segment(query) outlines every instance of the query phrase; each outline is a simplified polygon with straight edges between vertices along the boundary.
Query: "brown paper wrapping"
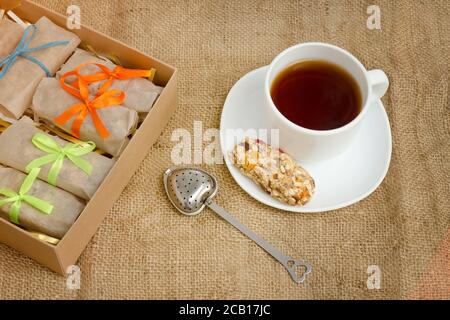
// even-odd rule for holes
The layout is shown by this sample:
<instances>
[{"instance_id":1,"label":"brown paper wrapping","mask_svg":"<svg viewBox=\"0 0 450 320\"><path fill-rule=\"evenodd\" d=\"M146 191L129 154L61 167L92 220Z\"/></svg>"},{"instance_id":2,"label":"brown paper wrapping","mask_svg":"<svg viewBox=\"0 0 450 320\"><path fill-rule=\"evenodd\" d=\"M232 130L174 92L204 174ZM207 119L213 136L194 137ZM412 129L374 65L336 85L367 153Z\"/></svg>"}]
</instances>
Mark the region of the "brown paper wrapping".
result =
<instances>
[{"instance_id":1,"label":"brown paper wrapping","mask_svg":"<svg viewBox=\"0 0 450 320\"><path fill-rule=\"evenodd\" d=\"M20 25L8 19L0 19L0 58L4 57L10 54L17 46L23 34L24 30Z\"/></svg>"},{"instance_id":2,"label":"brown paper wrapping","mask_svg":"<svg viewBox=\"0 0 450 320\"><path fill-rule=\"evenodd\" d=\"M93 123L92 118L88 115L85 119L80 131L80 139L84 141L92 141L96 143L97 147L114 156L118 156L128 142L128 136L136 126L138 118L137 112L122 106L113 106L97 110L99 116L111 135L105 139L100 137ZM33 103L32 108L36 116L40 117L54 123L53 119L57 117L73 105L80 103L79 99L66 92L60 85L59 80L52 78L44 78L39 85L33 98ZM60 128L67 132L71 132L73 118Z\"/></svg>"},{"instance_id":3,"label":"brown paper wrapping","mask_svg":"<svg viewBox=\"0 0 450 320\"><path fill-rule=\"evenodd\" d=\"M40 232L55 238L61 239L72 225L85 206L84 202L73 195L61 189L57 188L37 179L33 184L30 190L27 194L33 196L51 203L54 207L52 214L48 215L43 213L24 202L21 204L19 219L20 225L29 230ZM0 166L0 188L6 188L17 192L20 188L26 176L25 174L14 169L3 167ZM9 221L9 216L10 204L0 207L0 217Z\"/></svg>"},{"instance_id":4,"label":"brown paper wrapping","mask_svg":"<svg viewBox=\"0 0 450 320\"><path fill-rule=\"evenodd\" d=\"M4 77L0 79L0 111L9 116L20 118L28 107L30 107L33 95L41 79L46 76L44 71L36 64L26 59L19 57ZM41 50L31 54L40 61L54 74L67 59L79 44L80 40L76 35L56 25L47 18L43 17L35 24L38 28L36 35L30 45L31 48L50 42L64 40L71 41L66 45L57 46Z\"/></svg>"},{"instance_id":5,"label":"brown paper wrapping","mask_svg":"<svg viewBox=\"0 0 450 320\"><path fill-rule=\"evenodd\" d=\"M48 154L34 146L32 139L36 133L45 133L34 126L33 121L24 116L21 120L15 123L5 130L0 136L0 163L2 164L24 172L28 164L32 161ZM91 175L87 174L73 164L70 160L66 158L57 179L57 186L81 198L88 200L92 197L112 167L115 161L93 152L81 157L90 163L93 168ZM52 164L48 164L42 168L38 178L47 182L48 173ZM55 136L51 136L54 141L60 146L64 146L67 142Z\"/></svg>"},{"instance_id":6,"label":"brown paper wrapping","mask_svg":"<svg viewBox=\"0 0 450 320\"><path fill-rule=\"evenodd\" d=\"M143 78L135 78L127 80L114 80L110 88L113 89L119 89L125 92L126 96L123 106L135 110L140 113L144 113L149 112L154 103L163 89L162 87L157 86L147 79ZM116 66L114 63L107 59L101 59L82 49L77 49L70 59L67 61L57 73L57 76L60 77L66 73L73 70L83 63L95 63L104 65L112 71ZM83 68L80 73L83 75L101 72L101 70L95 66L90 65ZM90 84L90 90L91 94L95 95L100 87L105 81ZM76 78L72 77L68 77L65 81L70 84Z\"/></svg>"}]
</instances>

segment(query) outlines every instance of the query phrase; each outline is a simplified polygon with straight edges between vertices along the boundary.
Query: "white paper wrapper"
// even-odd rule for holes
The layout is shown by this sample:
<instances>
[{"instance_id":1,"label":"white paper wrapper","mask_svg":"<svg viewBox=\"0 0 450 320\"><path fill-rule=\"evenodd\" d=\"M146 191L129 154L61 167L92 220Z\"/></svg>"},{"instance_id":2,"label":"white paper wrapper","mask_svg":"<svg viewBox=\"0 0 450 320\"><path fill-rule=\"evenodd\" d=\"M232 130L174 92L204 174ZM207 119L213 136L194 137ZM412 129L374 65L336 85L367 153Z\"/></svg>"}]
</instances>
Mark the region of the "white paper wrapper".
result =
<instances>
[{"instance_id":1,"label":"white paper wrapper","mask_svg":"<svg viewBox=\"0 0 450 320\"><path fill-rule=\"evenodd\" d=\"M25 172L28 164L34 160L49 154L34 146L31 139L38 133L46 134L34 126L33 120L26 117L23 118L6 129L0 136L0 163L6 166ZM93 152L80 157L92 165L93 169L90 176L76 166L66 157L58 177L56 185L62 189L67 191L81 198L88 200L92 197L114 164L114 160L108 158ZM39 177L42 181L47 181L49 171L52 164L46 164L41 170ZM59 146L63 147L67 142L55 136L50 136Z\"/></svg>"},{"instance_id":2,"label":"white paper wrapper","mask_svg":"<svg viewBox=\"0 0 450 320\"><path fill-rule=\"evenodd\" d=\"M48 215L39 211L25 202L22 202L19 218L20 225L29 230L40 232L55 238L61 239L73 224L86 205L84 201L65 191L39 180L35 180L30 190L27 194L46 201L54 206L52 214ZM16 192L20 189L26 175L14 169L3 167L0 166L0 188L10 189ZM10 203L0 207L0 217L9 221Z\"/></svg>"},{"instance_id":3,"label":"white paper wrapper","mask_svg":"<svg viewBox=\"0 0 450 320\"><path fill-rule=\"evenodd\" d=\"M83 141L92 141L96 143L97 147L114 156L118 156L128 142L128 136L136 127L138 116L136 111L120 106L113 106L97 110L99 115L110 134L109 138L104 139L99 135L90 116L86 116L80 131L80 139ZM44 78L39 85L33 98L33 102L32 109L37 116L47 120L55 124L53 120L69 108L76 104L80 103L79 99L68 93L62 88L58 80L54 78ZM73 118L60 128L71 134Z\"/></svg>"},{"instance_id":4,"label":"white paper wrapper","mask_svg":"<svg viewBox=\"0 0 450 320\"><path fill-rule=\"evenodd\" d=\"M19 56L10 69L4 77L0 78L0 111L9 116L12 116L18 119L22 116L26 109L30 107L33 95L41 79L46 76L44 71L36 64ZM41 50L30 54L44 64L53 75L73 52L80 42L80 40L75 34L64 29L56 25L47 18L43 16L36 24L37 28L36 35L29 47L33 48L46 43L56 41L69 41L68 45L61 45Z\"/></svg>"},{"instance_id":5,"label":"white paper wrapper","mask_svg":"<svg viewBox=\"0 0 450 320\"><path fill-rule=\"evenodd\" d=\"M0 59L10 54L17 46L22 36L24 31L22 27L18 24L8 19L0 19Z\"/></svg>"},{"instance_id":6,"label":"white paper wrapper","mask_svg":"<svg viewBox=\"0 0 450 320\"><path fill-rule=\"evenodd\" d=\"M163 88L158 86L157 86L147 79L141 78L134 78L127 80L114 80L110 88L111 89L119 89L125 92L126 96L123 106L135 110L140 113L144 113L149 112L151 108L160 94ZM116 66L114 63L107 59L101 59L82 49L77 49L70 59L67 61L57 73L58 78L68 72L72 71L80 65L86 63L94 63L103 65L112 71ZM89 65L81 69L80 74L84 75L93 74L101 72L99 68L93 65ZM90 86L90 91L94 96L105 81L93 83ZM65 82L70 83L74 81L76 77L68 77Z\"/></svg>"}]
</instances>

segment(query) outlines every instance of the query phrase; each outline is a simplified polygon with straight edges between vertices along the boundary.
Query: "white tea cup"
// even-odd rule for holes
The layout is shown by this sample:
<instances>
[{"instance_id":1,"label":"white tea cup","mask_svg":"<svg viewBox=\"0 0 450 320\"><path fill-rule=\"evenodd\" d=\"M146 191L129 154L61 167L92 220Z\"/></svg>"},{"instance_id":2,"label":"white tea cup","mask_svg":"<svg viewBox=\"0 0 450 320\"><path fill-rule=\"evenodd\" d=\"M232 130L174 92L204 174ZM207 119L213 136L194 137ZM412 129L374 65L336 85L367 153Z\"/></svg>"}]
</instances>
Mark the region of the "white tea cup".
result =
<instances>
[{"instance_id":1,"label":"white tea cup","mask_svg":"<svg viewBox=\"0 0 450 320\"><path fill-rule=\"evenodd\" d=\"M279 129L279 147L299 161L319 161L329 159L345 151L358 133L362 121L366 115L368 108L374 107L373 101L381 98L387 92L389 81L385 73L381 70L375 70L367 71L360 61L347 51L334 45L323 43L311 42L296 45L281 52L270 64L265 80L265 94L267 102L268 117L273 129ZM323 60L339 66L348 72L357 82L361 92L362 100L361 110L355 119L341 127L329 130L314 130L302 127L290 121L278 109L271 98L271 86L274 80L280 73L291 65L305 60Z\"/></svg>"}]
</instances>

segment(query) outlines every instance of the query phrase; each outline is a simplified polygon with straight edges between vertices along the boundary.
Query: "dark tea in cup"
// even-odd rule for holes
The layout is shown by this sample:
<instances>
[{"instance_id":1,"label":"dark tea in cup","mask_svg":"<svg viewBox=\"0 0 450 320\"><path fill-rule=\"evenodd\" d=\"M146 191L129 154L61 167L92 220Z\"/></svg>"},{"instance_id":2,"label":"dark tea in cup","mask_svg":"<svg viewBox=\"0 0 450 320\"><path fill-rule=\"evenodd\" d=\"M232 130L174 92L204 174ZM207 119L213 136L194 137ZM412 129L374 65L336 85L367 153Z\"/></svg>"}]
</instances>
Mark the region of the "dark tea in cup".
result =
<instances>
[{"instance_id":1,"label":"dark tea in cup","mask_svg":"<svg viewBox=\"0 0 450 320\"><path fill-rule=\"evenodd\" d=\"M358 84L351 74L338 65L322 60L306 60L292 64L278 74L273 80L270 91L273 102L279 111L292 122L304 128L315 130L332 130L346 125L356 118L362 109L362 95Z\"/></svg>"}]
</instances>

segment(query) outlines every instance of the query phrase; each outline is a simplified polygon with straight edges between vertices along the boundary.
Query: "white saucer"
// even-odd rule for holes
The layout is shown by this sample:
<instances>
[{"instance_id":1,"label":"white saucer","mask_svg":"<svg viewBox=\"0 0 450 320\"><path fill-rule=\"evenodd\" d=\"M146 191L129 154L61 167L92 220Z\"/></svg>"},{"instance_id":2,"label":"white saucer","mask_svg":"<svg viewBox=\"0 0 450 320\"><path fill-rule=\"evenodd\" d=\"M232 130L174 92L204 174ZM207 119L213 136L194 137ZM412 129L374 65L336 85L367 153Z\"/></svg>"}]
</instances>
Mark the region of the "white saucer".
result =
<instances>
[{"instance_id":1,"label":"white saucer","mask_svg":"<svg viewBox=\"0 0 450 320\"><path fill-rule=\"evenodd\" d=\"M242 174L231 162L228 155L233 148L235 143L243 139L242 133L227 133L227 129L270 129L265 111L264 80L268 66L252 71L240 79L229 92L223 108L220 127L221 131L221 146L229 171L238 184L255 199L265 204L282 210L296 212L322 212L342 208L358 202L371 194L382 182L388 170L391 157L392 142L389 121L382 102L379 100L370 105L357 137L347 151L332 159L316 163L300 163L312 176L316 183L316 192L311 201L302 207L287 205L272 198L251 180Z\"/></svg>"}]
</instances>

